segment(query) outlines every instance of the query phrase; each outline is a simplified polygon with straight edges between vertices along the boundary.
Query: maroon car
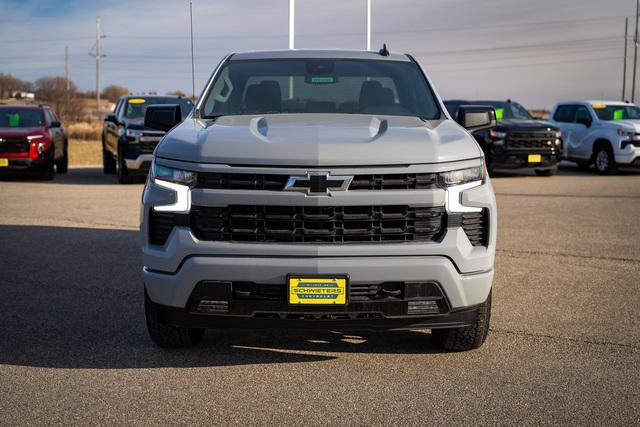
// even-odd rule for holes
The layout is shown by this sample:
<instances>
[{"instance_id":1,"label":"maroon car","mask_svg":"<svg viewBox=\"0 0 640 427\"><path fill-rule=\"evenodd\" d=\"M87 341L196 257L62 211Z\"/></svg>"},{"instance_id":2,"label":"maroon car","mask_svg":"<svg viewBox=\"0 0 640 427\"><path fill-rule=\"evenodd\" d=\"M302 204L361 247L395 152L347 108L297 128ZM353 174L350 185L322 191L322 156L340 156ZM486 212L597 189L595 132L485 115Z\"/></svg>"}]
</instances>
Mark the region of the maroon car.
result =
<instances>
[{"instance_id":1,"label":"maroon car","mask_svg":"<svg viewBox=\"0 0 640 427\"><path fill-rule=\"evenodd\" d=\"M0 105L0 172L21 170L33 172L42 179L49 180L53 178L54 166L58 173L66 173L68 168L68 141L66 133L61 123L51 108L43 105Z\"/></svg>"}]
</instances>

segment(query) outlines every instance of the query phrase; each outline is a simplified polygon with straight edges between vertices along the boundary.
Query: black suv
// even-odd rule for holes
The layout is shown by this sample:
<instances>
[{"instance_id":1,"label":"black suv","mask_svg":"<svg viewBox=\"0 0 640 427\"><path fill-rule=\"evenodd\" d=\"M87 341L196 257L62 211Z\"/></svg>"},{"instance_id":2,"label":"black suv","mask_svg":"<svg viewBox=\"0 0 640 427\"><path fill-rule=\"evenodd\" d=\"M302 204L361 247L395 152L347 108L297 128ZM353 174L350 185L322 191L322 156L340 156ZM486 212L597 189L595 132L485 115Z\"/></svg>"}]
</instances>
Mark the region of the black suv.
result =
<instances>
[{"instance_id":1,"label":"black suv","mask_svg":"<svg viewBox=\"0 0 640 427\"><path fill-rule=\"evenodd\" d=\"M179 104L183 120L189 114L193 106L192 102L187 98L171 96L126 96L119 99L113 112L105 115L102 135L103 161L104 174L118 173L119 182L123 184L132 182L134 176L144 176L148 173L153 157L153 151L165 132L146 128L143 123L146 110L149 105L160 104Z\"/></svg>"},{"instance_id":2,"label":"black suv","mask_svg":"<svg viewBox=\"0 0 640 427\"><path fill-rule=\"evenodd\" d=\"M463 105L486 105L495 107L498 124L496 128L490 130L474 132L473 135L484 151L489 172L498 169L509 169L534 170L537 175L548 176L555 174L562 152L562 140L560 130L548 122L535 119L528 111L517 102L484 100L477 101L459 100L448 100L443 102L451 116L455 118L459 107Z\"/></svg>"}]
</instances>

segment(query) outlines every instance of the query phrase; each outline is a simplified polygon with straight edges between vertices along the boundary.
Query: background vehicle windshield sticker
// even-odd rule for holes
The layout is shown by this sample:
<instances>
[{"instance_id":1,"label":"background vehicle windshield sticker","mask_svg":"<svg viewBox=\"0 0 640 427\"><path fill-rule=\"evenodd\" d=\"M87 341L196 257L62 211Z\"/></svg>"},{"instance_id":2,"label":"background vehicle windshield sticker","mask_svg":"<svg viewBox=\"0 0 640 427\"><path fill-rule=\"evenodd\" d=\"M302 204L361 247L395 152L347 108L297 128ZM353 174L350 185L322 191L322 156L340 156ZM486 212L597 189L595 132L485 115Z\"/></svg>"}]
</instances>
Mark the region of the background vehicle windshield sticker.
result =
<instances>
[{"instance_id":1,"label":"background vehicle windshield sticker","mask_svg":"<svg viewBox=\"0 0 640 427\"><path fill-rule=\"evenodd\" d=\"M9 114L8 117L9 127L19 127L20 117L18 113L14 114Z\"/></svg>"},{"instance_id":2,"label":"background vehicle windshield sticker","mask_svg":"<svg viewBox=\"0 0 640 427\"><path fill-rule=\"evenodd\" d=\"M504 116L504 109L502 108L497 108L495 109L496 115L496 119L498 120L502 120Z\"/></svg>"},{"instance_id":3,"label":"background vehicle windshield sticker","mask_svg":"<svg viewBox=\"0 0 640 427\"><path fill-rule=\"evenodd\" d=\"M134 98L136 99L130 99L128 102L131 104L141 104L146 102L146 100L144 99L138 98Z\"/></svg>"},{"instance_id":4,"label":"background vehicle windshield sticker","mask_svg":"<svg viewBox=\"0 0 640 427\"><path fill-rule=\"evenodd\" d=\"M616 121L623 120L623 110L619 109L621 110L615 110L613 115L613 119Z\"/></svg>"},{"instance_id":5,"label":"background vehicle windshield sticker","mask_svg":"<svg viewBox=\"0 0 640 427\"><path fill-rule=\"evenodd\" d=\"M328 84L335 83L335 77L331 76L312 76L311 79L311 83L318 84Z\"/></svg>"}]
</instances>

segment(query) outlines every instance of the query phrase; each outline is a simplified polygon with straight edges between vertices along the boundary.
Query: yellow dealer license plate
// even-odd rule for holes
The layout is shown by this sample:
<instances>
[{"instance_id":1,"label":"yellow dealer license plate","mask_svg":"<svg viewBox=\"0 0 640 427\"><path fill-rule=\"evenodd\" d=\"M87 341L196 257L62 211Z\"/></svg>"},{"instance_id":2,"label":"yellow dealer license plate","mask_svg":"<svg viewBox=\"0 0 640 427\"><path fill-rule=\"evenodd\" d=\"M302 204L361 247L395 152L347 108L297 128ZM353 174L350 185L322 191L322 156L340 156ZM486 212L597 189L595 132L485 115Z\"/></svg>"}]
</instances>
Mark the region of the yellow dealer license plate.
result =
<instances>
[{"instance_id":1,"label":"yellow dealer license plate","mask_svg":"<svg viewBox=\"0 0 640 427\"><path fill-rule=\"evenodd\" d=\"M8 167L9 163L9 160L6 158L0 158L0 167Z\"/></svg>"},{"instance_id":2,"label":"yellow dealer license plate","mask_svg":"<svg viewBox=\"0 0 640 427\"><path fill-rule=\"evenodd\" d=\"M288 279L288 287L289 303L293 305L345 305L347 301L347 279L344 277L314 277L310 278L290 276Z\"/></svg>"},{"instance_id":3,"label":"yellow dealer license plate","mask_svg":"<svg viewBox=\"0 0 640 427\"><path fill-rule=\"evenodd\" d=\"M531 163L540 163L542 160L542 156L539 154L529 154L528 157L528 162Z\"/></svg>"}]
</instances>

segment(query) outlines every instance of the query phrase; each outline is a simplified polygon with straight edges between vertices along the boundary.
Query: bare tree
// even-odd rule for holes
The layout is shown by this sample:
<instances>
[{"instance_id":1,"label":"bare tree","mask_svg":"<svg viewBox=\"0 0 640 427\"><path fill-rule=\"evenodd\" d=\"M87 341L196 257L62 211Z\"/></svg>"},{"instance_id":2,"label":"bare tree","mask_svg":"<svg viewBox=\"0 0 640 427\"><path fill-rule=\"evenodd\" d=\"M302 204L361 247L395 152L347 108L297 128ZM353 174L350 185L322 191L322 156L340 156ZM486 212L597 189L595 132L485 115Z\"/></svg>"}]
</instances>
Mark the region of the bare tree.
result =
<instances>
[{"instance_id":1,"label":"bare tree","mask_svg":"<svg viewBox=\"0 0 640 427\"><path fill-rule=\"evenodd\" d=\"M30 84L15 77L9 74L4 74L0 73L0 97L11 97L13 92L18 91L26 91L30 89Z\"/></svg>"},{"instance_id":2,"label":"bare tree","mask_svg":"<svg viewBox=\"0 0 640 427\"><path fill-rule=\"evenodd\" d=\"M36 99L47 104L52 107L63 120L79 120L82 115L84 107L83 103L79 102L79 98L75 84L69 80L69 90L67 94L67 79L64 77L43 77L35 81L35 91ZM65 110L65 103L67 107Z\"/></svg>"},{"instance_id":3,"label":"bare tree","mask_svg":"<svg viewBox=\"0 0 640 427\"><path fill-rule=\"evenodd\" d=\"M187 96L186 93L183 92L179 90L175 90L173 91L167 92L167 95L170 96L178 96L185 97Z\"/></svg>"},{"instance_id":4,"label":"bare tree","mask_svg":"<svg viewBox=\"0 0 640 427\"><path fill-rule=\"evenodd\" d=\"M102 92L102 97L112 102L116 102L120 97L129 94L129 90L124 87L116 85L108 85Z\"/></svg>"}]
</instances>

